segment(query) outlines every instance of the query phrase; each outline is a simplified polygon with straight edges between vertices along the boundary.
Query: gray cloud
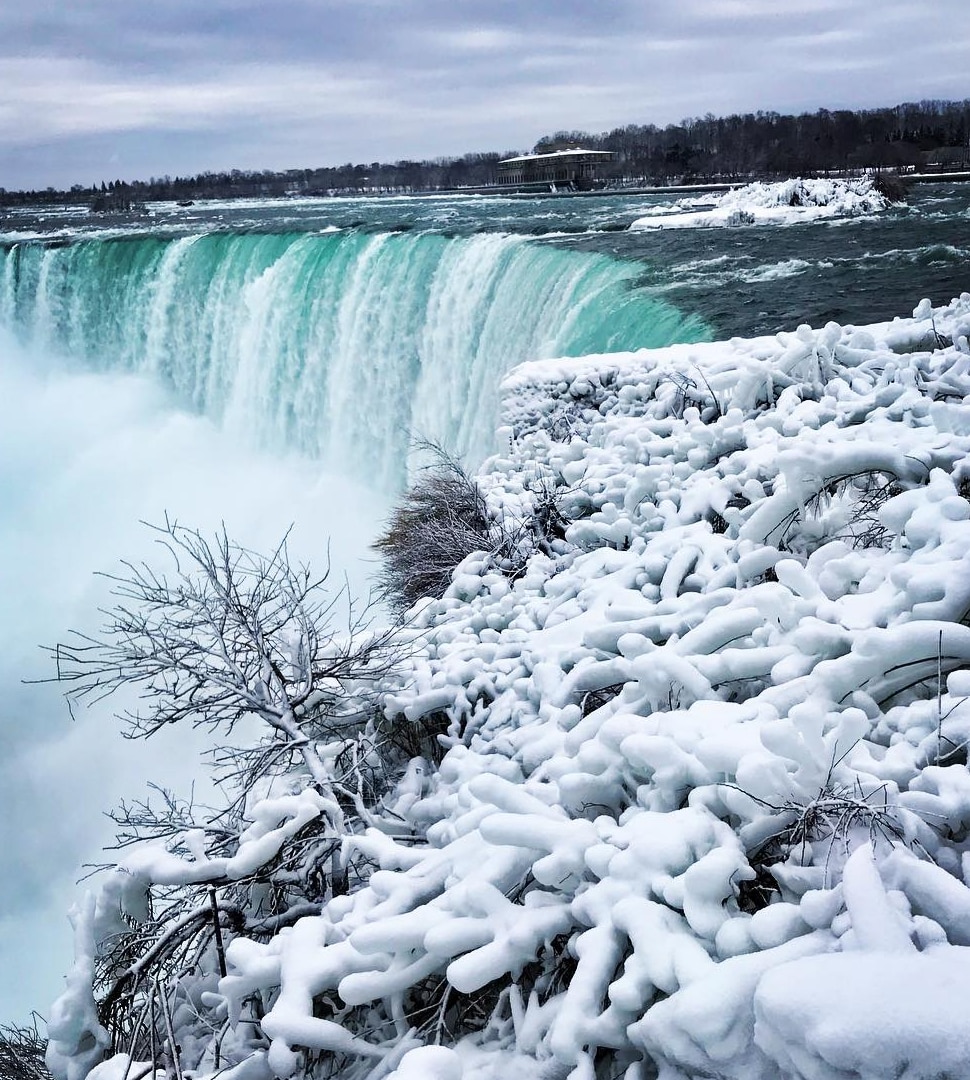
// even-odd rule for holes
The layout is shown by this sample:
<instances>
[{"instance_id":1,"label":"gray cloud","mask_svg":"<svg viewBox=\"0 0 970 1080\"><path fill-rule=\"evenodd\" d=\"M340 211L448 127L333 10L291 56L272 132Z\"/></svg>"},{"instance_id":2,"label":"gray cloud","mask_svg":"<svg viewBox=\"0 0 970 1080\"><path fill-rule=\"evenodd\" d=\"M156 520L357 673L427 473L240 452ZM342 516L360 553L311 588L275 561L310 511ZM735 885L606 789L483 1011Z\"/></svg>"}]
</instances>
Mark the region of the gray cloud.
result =
<instances>
[{"instance_id":1,"label":"gray cloud","mask_svg":"<svg viewBox=\"0 0 970 1080\"><path fill-rule=\"evenodd\" d=\"M289 167L528 147L540 136L561 128L599 131L628 123L666 123L708 112L864 107L928 97L963 97L967 89L960 59L970 43L964 0L938 0L920 7L904 0L661 0L545 0L541 2L446 0L233 0L164 0L148 6L112 0L24 3L0 0L0 185L15 187L225 168Z\"/></svg>"}]
</instances>

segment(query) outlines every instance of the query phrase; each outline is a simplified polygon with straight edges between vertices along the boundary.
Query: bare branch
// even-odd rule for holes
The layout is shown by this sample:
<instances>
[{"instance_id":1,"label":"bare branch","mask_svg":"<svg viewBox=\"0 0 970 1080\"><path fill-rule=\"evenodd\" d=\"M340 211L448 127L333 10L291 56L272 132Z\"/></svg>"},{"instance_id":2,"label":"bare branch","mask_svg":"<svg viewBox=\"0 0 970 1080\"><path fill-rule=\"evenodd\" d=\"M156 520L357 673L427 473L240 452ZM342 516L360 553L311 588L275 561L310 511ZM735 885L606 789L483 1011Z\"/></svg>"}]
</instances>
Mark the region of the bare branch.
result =
<instances>
[{"instance_id":1,"label":"bare branch","mask_svg":"<svg viewBox=\"0 0 970 1080\"><path fill-rule=\"evenodd\" d=\"M325 588L330 571L315 579L306 567L290 565L286 537L267 558L231 542L223 528L212 540L166 519L164 526L152 526L175 567L171 578L146 564L124 563L124 573L107 576L118 605L107 612L101 636L75 632L49 650L57 668L54 680L66 684L69 703L98 701L125 687L137 687L143 706L123 713L129 738L146 737L168 724L187 722L227 733L245 716L257 716L293 747L305 746L304 723L334 711L334 703L354 681L379 679L395 661L395 642L391 633L370 631L366 615L357 615L342 588L333 596ZM347 626L338 628L333 621L342 605L347 609Z\"/></svg>"},{"instance_id":2,"label":"bare branch","mask_svg":"<svg viewBox=\"0 0 970 1080\"><path fill-rule=\"evenodd\" d=\"M51 1080L45 1062L46 1039L39 1032L36 1019L32 1025L20 1025L16 1024L0 1025L0 1080Z\"/></svg>"},{"instance_id":3,"label":"bare branch","mask_svg":"<svg viewBox=\"0 0 970 1080\"><path fill-rule=\"evenodd\" d=\"M358 867L339 864L342 838L374 823L364 799L375 805L400 773L402 753L388 741L378 722L380 696L401 664L406 645L400 629L374 629L369 605L356 609L345 586L329 589L329 566L321 578L290 562L286 535L268 557L231 542L224 527L210 538L167 519L153 530L164 557L164 568L128 561L107 578L114 604L103 611L102 631L74 634L49 650L69 705L87 704L126 689L137 691L138 703L120 714L129 738L147 738L170 724L187 723L230 736L244 717L263 721L262 737L243 747L223 743L210 752L210 764L227 802L220 808L201 805L156 785L144 799L123 803L113 814L116 850L148 845L148 854L129 857L133 885L118 903L117 920L96 944L94 985L101 1019L116 1046L131 1046L131 1054L158 1061L158 1047L166 1047L172 1070L196 1067L190 1058L179 1061L174 1026L186 1001L181 986L207 969L226 975L226 950L235 935L269 936L357 882ZM310 816L289 819L284 808L277 823L252 816L256 805L272 816L275 794L300 796L314 788ZM277 836L272 844L254 843L229 873L225 867L266 827ZM224 1020L213 1012L197 1020L215 1030Z\"/></svg>"}]
</instances>

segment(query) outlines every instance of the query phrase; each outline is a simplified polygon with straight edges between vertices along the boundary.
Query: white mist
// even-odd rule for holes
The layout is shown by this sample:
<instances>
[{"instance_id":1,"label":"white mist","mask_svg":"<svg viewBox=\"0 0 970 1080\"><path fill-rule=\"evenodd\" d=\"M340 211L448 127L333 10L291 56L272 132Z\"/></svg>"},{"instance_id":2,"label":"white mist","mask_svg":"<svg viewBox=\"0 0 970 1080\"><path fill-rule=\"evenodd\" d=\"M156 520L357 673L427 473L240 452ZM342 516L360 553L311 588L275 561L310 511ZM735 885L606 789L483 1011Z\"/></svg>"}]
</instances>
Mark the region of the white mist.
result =
<instances>
[{"instance_id":1,"label":"white mist","mask_svg":"<svg viewBox=\"0 0 970 1080\"><path fill-rule=\"evenodd\" d=\"M336 588L347 574L353 592L365 595L372 564L368 547L387 509L385 499L297 457L275 457L249 449L243 434L230 435L208 420L180 411L154 381L142 377L71 372L62 362L25 352L0 330L0 738L0 847L5 857L0 882L0 1019L23 1021L32 1008L45 1013L72 961L68 913L84 863L101 862L100 847L112 837L111 824L102 814L121 798L142 797L148 779L188 792L205 741L200 735L177 731L149 744L124 741L109 702L71 718L57 686L24 684L22 680L50 677L53 667L39 646L62 640L68 629L96 630L98 606L108 602L107 585L94 572L116 570L120 559L158 559L150 533L140 522L159 522L165 514L211 533L224 522L234 540L267 551L293 522L292 555L322 572L330 552Z\"/></svg>"}]
</instances>

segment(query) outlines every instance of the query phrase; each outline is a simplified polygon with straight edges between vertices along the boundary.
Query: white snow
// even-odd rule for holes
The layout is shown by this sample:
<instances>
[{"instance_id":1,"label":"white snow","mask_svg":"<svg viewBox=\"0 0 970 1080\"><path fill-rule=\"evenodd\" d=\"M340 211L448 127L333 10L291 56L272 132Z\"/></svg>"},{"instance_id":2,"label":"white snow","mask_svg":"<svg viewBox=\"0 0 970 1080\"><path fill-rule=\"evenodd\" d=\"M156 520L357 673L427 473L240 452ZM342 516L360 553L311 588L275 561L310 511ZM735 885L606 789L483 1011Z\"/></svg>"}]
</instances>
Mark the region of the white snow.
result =
<instances>
[{"instance_id":1,"label":"white snow","mask_svg":"<svg viewBox=\"0 0 970 1080\"><path fill-rule=\"evenodd\" d=\"M789 1080L880 1080L885 1077L904 1076L909 1080L967 1076L970 1069L970 1036L966 1030L965 1005L970 993L970 948L943 946L907 956L880 952L857 954L848 952L803 958L776 967L762 978L755 995L755 1041Z\"/></svg>"},{"instance_id":2,"label":"white snow","mask_svg":"<svg viewBox=\"0 0 970 1080\"><path fill-rule=\"evenodd\" d=\"M397 1069L389 1075L388 1080L462 1080L463 1072L461 1061L455 1050L440 1046L423 1046L411 1050L405 1055Z\"/></svg>"},{"instance_id":3,"label":"white snow","mask_svg":"<svg viewBox=\"0 0 970 1080\"><path fill-rule=\"evenodd\" d=\"M479 479L496 517L523 524L551 491L568 523L561 535L531 553L511 576L481 552L458 566L449 592L414 611L408 671L385 701L386 719L401 725L447 718L440 766L416 758L367 831L345 838L343 852L367 882L272 935L237 933L228 948L229 973L206 998L237 1027L256 999L268 1048L258 1068L289 1077L308 1051L347 1054L347 1078L473 1080L535 1076L593 1080L597 1055L627 1080L705 1078L970 1078L970 1031L963 1015L970 986L970 785L965 757L970 728L970 293L941 308L922 302L911 317L864 328L830 325L755 339L522 365L503 384L508 451L488 462ZM249 811L238 854L218 864L185 838L138 859L139 882L218 880L274 857L293 830L328 819L307 785L303 799L272 794ZM75 979L55 1013L63 1036L52 1062L59 1077L79 1080L94 1061L70 1050L92 1017ZM483 1010L479 1034L448 1031L449 1003Z\"/></svg>"},{"instance_id":4,"label":"white snow","mask_svg":"<svg viewBox=\"0 0 970 1080\"><path fill-rule=\"evenodd\" d=\"M788 225L806 221L874 214L889 207L889 201L875 189L870 177L855 180L795 179L772 183L756 182L730 191L723 195L694 197L656 206L630 224L632 230L758 225ZM800 272L806 266L798 260L791 260L775 270L765 274L763 281Z\"/></svg>"},{"instance_id":5,"label":"white snow","mask_svg":"<svg viewBox=\"0 0 970 1080\"><path fill-rule=\"evenodd\" d=\"M56 1075L68 1080L83 1080L101 1060L111 1039L99 1020L92 986L95 970L97 905L94 895L86 894L84 900L71 911L75 942L74 964L66 979L66 988L51 1010L47 1026L49 1040L46 1055L47 1067Z\"/></svg>"}]
</instances>

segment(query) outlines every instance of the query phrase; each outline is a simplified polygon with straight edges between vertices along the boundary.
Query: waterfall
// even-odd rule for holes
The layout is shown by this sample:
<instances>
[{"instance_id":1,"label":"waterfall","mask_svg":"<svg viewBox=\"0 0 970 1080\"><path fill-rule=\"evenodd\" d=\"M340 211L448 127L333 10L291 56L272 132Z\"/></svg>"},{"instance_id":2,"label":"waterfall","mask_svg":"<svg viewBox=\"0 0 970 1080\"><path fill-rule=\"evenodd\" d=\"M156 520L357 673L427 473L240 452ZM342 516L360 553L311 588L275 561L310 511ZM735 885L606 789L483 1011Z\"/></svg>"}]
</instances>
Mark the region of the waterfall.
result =
<instances>
[{"instance_id":1,"label":"waterfall","mask_svg":"<svg viewBox=\"0 0 970 1080\"><path fill-rule=\"evenodd\" d=\"M404 482L410 437L433 438L472 462L491 450L500 375L522 360L612 351L707 338L705 324L637 288L638 265L503 234L461 236L347 230L321 233L211 233L175 238L152 235L51 244L28 242L0 247L0 322L14 329L26 344L63 354L96 371L123 370L150 374L162 381L183 406L207 415L254 444L272 450L296 450L363 477L376 487L392 489Z\"/></svg>"}]
</instances>

